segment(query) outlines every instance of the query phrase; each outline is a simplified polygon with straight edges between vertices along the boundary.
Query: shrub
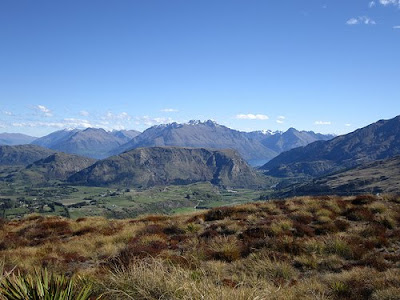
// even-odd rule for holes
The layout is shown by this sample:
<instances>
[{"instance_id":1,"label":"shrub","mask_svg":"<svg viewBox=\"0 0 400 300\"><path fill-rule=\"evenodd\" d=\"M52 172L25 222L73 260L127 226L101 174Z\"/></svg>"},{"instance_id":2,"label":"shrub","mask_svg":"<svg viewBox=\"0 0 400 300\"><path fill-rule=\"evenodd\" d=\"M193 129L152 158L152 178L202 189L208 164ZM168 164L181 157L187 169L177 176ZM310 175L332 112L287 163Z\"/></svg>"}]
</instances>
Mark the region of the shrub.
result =
<instances>
[{"instance_id":1,"label":"shrub","mask_svg":"<svg viewBox=\"0 0 400 300\"><path fill-rule=\"evenodd\" d=\"M32 275L22 275L21 273L13 274L4 277L0 282L0 294L7 299L14 300L36 299L39 300L44 299L67 300L85 300L90 298L92 291L91 285L85 284L81 289L77 288L74 280L61 275L49 274L47 270L45 269L41 271L37 271Z\"/></svg>"}]
</instances>

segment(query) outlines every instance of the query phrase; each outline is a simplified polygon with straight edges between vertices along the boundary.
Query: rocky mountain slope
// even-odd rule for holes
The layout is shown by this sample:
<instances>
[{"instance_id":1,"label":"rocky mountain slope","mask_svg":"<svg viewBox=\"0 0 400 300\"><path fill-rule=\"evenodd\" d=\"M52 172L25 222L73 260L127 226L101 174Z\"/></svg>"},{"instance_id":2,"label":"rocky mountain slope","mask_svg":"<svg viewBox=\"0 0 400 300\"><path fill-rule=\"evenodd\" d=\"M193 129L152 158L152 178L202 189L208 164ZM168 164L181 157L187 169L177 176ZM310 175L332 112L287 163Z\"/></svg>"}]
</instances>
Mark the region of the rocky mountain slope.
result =
<instances>
[{"instance_id":1,"label":"rocky mountain slope","mask_svg":"<svg viewBox=\"0 0 400 300\"><path fill-rule=\"evenodd\" d=\"M29 144L38 138L27 135L18 133L0 133L0 145L20 145Z\"/></svg>"},{"instance_id":2,"label":"rocky mountain slope","mask_svg":"<svg viewBox=\"0 0 400 300\"><path fill-rule=\"evenodd\" d=\"M108 156L108 152L126 143L139 134L139 132L133 130L127 131L116 131L108 132L103 129L93 128L88 128L84 130L75 129L73 130L63 130L55 132L34 141L33 144L67 153L80 155L88 157L100 159Z\"/></svg>"},{"instance_id":3,"label":"rocky mountain slope","mask_svg":"<svg viewBox=\"0 0 400 300\"><path fill-rule=\"evenodd\" d=\"M335 172L381 159L392 157L400 154L400 115L390 120L382 120L343 136L339 136L329 141L318 141L310 144L304 147L297 148L283 153L264 165L261 169L266 171L267 175L278 176L295 176L302 175L318 177L330 173Z\"/></svg>"},{"instance_id":4,"label":"rocky mountain slope","mask_svg":"<svg viewBox=\"0 0 400 300\"><path fill-rule=\"evenodd\" d=\"M34 145L18 145L16 146L0 146L0 166L25 166L39 160L49 156L55 153L55 151Z\"/></svg>"},{"instance_id":5,"label":"rocky mountain slope","mask_svg":"<svg viewBox=\"0 0 400 300\"><path fill-rule=\"evenodd\" d=\"M234 150L210 150L201 148L155 147L149 148L138 148L110 158L97 162L93 165L71 176L68 180L72 183L81 184L86 184L96 186L125 186L148 187L158 185L181 184L186 184L204 181L208 181L214 184L236 187L258 187L262 182L261 178Z\"/></svg>"}]
</instances>

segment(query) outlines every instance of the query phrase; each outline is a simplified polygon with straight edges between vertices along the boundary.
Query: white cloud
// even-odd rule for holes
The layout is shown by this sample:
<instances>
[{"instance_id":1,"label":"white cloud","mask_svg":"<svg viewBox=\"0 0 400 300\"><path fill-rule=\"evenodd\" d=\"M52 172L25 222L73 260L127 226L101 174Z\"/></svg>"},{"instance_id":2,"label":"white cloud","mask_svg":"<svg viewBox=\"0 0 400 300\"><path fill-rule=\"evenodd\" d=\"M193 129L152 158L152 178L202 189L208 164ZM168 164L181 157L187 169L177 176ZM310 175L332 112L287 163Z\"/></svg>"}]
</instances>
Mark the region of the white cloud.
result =
<instances>
[{"instance_id":1,"label":"white cloud","mask_svg":"<svg viewBox=\"0 0 400 300\"><path fill-rule=\"evenodd\" d=\"M41 105L37 105L36 107L35 105L35 109L39 111L45 115L47 117L52 117L53 115L53 114L50 109L49 109L45 106Z\"/></svg>"},{"instance_id":2,"label":"white cloud","mask_svg":"<svg viewBox=\"0 0 400 300\"><path fill-rule=\"evenodd\" d=\"M270 118L266 115L260 114L238 114L237 116L236 114L236 119L256 120L267 120Z\"/></svg>"},{"instance_id":3,"label":"white cloud","mask_svg":"<svg viewBox=\"0 0 400 300\"><path fill-rule=\"evenodd\" d=\"M400 0L379 0L379 3L385 6L392 5L399 6L400 8Z\"/></svg>"},{"instance_id":4,"label":"white cloud","mask_svg":"<svg viewBox=\"0 0 400 300\"><path fill-rule=\"evenodd\" d=\"M348 123L344 125L347 127L351 127L353 125Z\"/></svg>"},{"instance_id":5,"label":"white cloud","mask_svg":"<svg viewBox=\"0 0 400 300\"><path fill-rule=\"evenodd\" d=\"M165 124L174 122L174 120L170 118L160 117L153 118L148 116L144 116L140 117L137 117L136 120L135 124L138 125L154 126L155 125Z\"/></svg>"},{"instance_id":6,"label":"white cloud","mask_svg":"<svg viewBox=\"0 0 400 300\"><path fill-rule=\"evenodd\" d=\"M357 25L361 24L370 25L375 25L376 23L375 21L370 18L366 16L360 16L356 18L351 18L345 23L348 25Z\"/></svg>"},{"instance_id":7,"label":"white cloud","mask_svg":"<svg viewBox=\"0 0 400 300\"><path fill-rule=\"evenodd\" d=\"M285 119L287 118L284 116L278 116L276 122L279 124L283 124Z\"/></svg>"},{"instance_id":8,"label":"white cloud","mask_svg":"<svg viewBox=\"0 0 400 300\"><path fill-rule=\"evenodd\" d=\"M12 116L15 115L11 112L7 111L3 111L3 114L8 116Z\"/></svg>"},{"instance_id":9,"label":"white cloud","mask_svg":"<svg viewBox=\"0 0 400 300\"><path fill-rule=\"evenodd\" d=\"M314 124L317 125L330 125L333 124L329 121L315 121Z\"/></svg>"},{"instance_id":10,"label":"white cloud","mask_svg":"<svg viewBox=\"0 0 400 300\"><path fill-rule=\"evenodd\" d=\"M166 109L162 109L161 112L178 112L178 110L177 109L169 108L164 108Z\"/></svg>"},{"instance_id":11,"label":"white cloud","mask_svg":"<svg viewBox=\"0 0 400 300\"><path fill-rule=\"evenodd\" d=\"M89 116L89 112L88 112L84 110L82 110L82 112L81 110L79 114L82 116L86 116L84 117Z\"/></svg>"},{"instance_id":12,"label":"white cloud","mask_svg":"<svg viewBox=\"0 0 400 300\"><path fill-rule=\"evenodd\" d=\"M84 128L95 127L99 127L90 123L90 121L82 119L68 118L67 118L63 120L63 123L69 127L76 128Z\"/></svg>"},{"instance_id":13,"label":"white cloud","mask_svg":"<svg viewBox=\"0 0 400 300\"><path fill-rule=\"evenodd\" d=\"M370 1L369 4L369 8L371 8L375 6L376 4L376 2L374 1Z\"/></svg>"},{"instance_id":14,"label":"white cloud","mask_svg":"<svg viewBox=\"0 0 400 300\"><path fill-rule=\"evenodd\" d=\"M127 112L123 112L118 114L115 114L111 112L107 112L103 117L100 118L103 120L123 120L128 121L132 119L132 118Z\"/></svg>"},{"instance_id":15,"label":"white cloud","mask_svg":"<svg viewBox=\"0 0 400 300\"><path fill-rule=\"evenodd\" d=\"M71 118L66 118L62 120L57 122L49 122L37 121L21 122L17 122L10 124L14 127L42 127L63 128L81 128L98 127L100 127L92 124L87 120Z\"/></svg>"},{"instance_id":16,"label":"white cloud","mask_svg":"<svg viewBox=\"0 0 400 300\"><path fill-rule=\"evenodd\" d=\"M393 29L400 29L400 25L396 25L398 26L393 26Z\"/></svg>"}]
</instances>

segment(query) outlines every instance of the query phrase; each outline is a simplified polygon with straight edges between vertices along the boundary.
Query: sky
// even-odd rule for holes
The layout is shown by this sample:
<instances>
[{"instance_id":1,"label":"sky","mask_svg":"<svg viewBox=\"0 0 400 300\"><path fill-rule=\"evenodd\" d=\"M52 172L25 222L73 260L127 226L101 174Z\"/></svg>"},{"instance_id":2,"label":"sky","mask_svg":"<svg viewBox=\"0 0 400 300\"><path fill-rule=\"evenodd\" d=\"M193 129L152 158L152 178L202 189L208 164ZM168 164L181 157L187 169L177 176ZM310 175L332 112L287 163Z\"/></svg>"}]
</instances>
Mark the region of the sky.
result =
<instances>
[{"instance_id":1,"label":"sky","mask_svg":"<svg viewBox=\"0 0 400 300\"><path fill-rule=\"evenodd\" d=\"M291 127L325 133L343 134L382 119L390 119L400 114L400 0L296 0L278 1L256 0L70 0L50 1L34 0L0 0L0 132L20 132L38 137L63 128L101 127L107 129L134 129L142 131L151 126L164 123L210 119L232 128L245 131L260 130L285 130Z\"/></svg>"}]
</instances>

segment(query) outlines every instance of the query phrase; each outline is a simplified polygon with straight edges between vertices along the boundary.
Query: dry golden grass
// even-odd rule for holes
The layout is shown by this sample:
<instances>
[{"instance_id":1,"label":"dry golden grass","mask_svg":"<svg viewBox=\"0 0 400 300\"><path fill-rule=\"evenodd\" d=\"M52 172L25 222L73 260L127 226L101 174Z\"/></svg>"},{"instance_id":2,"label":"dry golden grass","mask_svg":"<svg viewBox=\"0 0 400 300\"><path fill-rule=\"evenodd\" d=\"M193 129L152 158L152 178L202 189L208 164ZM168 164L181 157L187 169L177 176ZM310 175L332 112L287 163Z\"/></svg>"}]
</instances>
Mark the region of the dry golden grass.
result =
<instances>
[{"instance_id":1,"label":"dry golden grass","mask_svg":"<svg viewBox=\"0 0 400 300\"><path fill-rule=\"evenodd\" d=\"M300 197L281 201L259 202L246 205L218 208L199 213L169 217L153 215L131 220L109 220L102 218L82 218L75 221L56 217L30 216L24 219L5 222L0 230L0 256L4 271L17 270L30 273L34 267L45 267L56 273L81 275L94 283L95 293L105 299L399 299L400 273L400 202L396 196L378 197L367 195L354 197Z\"/></svg>"}]
</instances>

